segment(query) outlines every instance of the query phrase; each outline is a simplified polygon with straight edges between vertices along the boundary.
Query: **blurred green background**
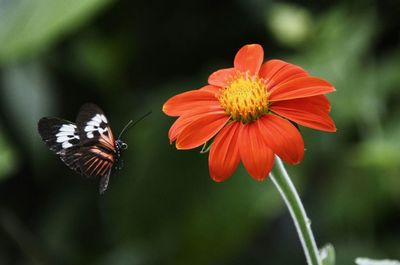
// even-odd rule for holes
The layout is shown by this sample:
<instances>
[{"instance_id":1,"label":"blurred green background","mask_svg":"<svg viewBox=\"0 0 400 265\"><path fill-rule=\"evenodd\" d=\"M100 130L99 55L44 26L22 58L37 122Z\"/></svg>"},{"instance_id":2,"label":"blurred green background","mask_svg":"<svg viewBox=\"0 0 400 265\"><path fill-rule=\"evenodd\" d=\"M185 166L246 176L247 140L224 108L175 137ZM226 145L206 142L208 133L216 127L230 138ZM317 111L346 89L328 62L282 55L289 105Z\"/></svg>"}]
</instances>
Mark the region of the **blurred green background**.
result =
<instances>
[{"instance_id":1,"label":"blurred green background","mask_svg":"<svg viewBox=\"0 0 400 265\"><path fill-rule=\"evenodd\" d=\"M201 87L214 70L231 66L236 51L245 44L257 42L264 46L266 59L279 58L300 65L314 75L323 77L335 85L337 92L330 95L332 114L339 131L333 134L301 128L307 149L303 163L288 169L304 200L319 246L329 242L335 245L338 265L353 264L357 256L400 259L400 26L398 1L294 1L282 2L255 0L214 1L150 0L146 1L76 0L0 0L0 264L95 264L101 265L172 264L176 265L219 264L229 265L254 264L306 264L291 218L270 180L259 183L252 180L241 166L227 182L215 184L208 175L207 155L200 155L198 150L178 151L168 143L167 132L174 119L161 113L161 106L170 97L180 92ZM130 145L124 156L125 166L112 180L105 195L99 197L97 182L74 174L42 143L36 129L37 121L44 116L57 116L73 120L84 102L94 102L104 108L116 135L129 119L135 119L152 109L153 114L125 134L124 140Z\"/></svg>"}]
</instances>

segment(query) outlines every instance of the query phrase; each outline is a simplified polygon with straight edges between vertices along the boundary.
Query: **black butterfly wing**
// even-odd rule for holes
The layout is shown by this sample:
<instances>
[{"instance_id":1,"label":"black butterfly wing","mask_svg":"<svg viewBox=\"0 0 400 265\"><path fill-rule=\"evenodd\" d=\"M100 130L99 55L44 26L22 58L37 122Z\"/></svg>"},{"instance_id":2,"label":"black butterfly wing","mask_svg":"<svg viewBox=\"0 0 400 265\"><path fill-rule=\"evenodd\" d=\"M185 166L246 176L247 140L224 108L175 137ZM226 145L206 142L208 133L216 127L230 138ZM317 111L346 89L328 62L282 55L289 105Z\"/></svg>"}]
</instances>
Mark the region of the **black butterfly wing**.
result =
<instances>
[{"instance_id":1,"label":"black butterfly wing","mask_svg":"<svg viewBox=\"0 0 400 265\"><path fill-rule=\"evenodd\" d=\"M115 162L117 154L116 150L114 137L108 123L108 121L103 112L96 104L87 103L82 106L77 118L76 123L78 128L80 140L80 148L82 155L80 159L80 168L85 175L93 177L100 177L100 193L103 193L107 189L109 178Z\"/></svg>"},{"instance_id":2,"label":"black butterfly wing","mask_svg":"<svg viewBox=\"0 0 400 265\"><path fill-rule=\"evenodd\" d=\"M40 135L42 139L48 146L51 150L55 152L66 165L76 172L81 173L80 164L81 153L80 150L80 139L78 130L76 125L69 121L57 118L46 117L41 119L38 124L38 130Z\"/></svg>"}]
</instances>

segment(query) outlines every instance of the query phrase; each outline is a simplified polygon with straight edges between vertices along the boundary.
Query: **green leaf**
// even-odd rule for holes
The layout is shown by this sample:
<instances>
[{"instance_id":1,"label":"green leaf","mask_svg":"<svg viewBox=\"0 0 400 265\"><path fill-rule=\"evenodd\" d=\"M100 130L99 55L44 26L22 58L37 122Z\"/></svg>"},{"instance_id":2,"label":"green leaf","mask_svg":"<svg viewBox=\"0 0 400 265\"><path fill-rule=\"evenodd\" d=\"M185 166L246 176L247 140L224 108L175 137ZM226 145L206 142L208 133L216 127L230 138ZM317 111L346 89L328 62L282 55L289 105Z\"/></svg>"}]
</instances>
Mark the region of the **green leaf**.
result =
<instances>
[{"instance_id":1,"label":"green leaf","mask_svg":"<svg viewBox=\"0 0 400 265\"><path fill-rule=\"evenodd\" d=\"M333 245L329 244L328 244L324 246L324 247L320 249L320 255L322 263L322 265L334 265L335 263L335 251Z\"/></svg>"},{"instance_id":2,"label":"green leaf","mask_svg":"<svg viewBox=\"0 0 400 265\"><path fill-rule=\"evenodd\" d=\"M200 152L201 154L208 153L210 150L212 143L205 142Z\"/></svg>"},{"instance_id":3,"label":"green leaf","mask_svg":"<svg viewBox=\"0 0 400 265\"><path fill-rule=\"evenodd\" d=\"M392 260L374 260L366 258L360 258L360 257L355 260L355 261L357 265L400 265L400 261Z\"/></svg>"},{"instance_id":4,"label":"green leaf","mask_svg":"<svg viewBox=\"0 0 400 265\"><path fill-rule=\"evenodd\" d=\"M25 56L32 55L45 49L60 37L81 25L108 3L112 0L66 0L37 0L33 1L27 0L0 0L0 63L15 61Z\"/></svg>"}]
</instances>

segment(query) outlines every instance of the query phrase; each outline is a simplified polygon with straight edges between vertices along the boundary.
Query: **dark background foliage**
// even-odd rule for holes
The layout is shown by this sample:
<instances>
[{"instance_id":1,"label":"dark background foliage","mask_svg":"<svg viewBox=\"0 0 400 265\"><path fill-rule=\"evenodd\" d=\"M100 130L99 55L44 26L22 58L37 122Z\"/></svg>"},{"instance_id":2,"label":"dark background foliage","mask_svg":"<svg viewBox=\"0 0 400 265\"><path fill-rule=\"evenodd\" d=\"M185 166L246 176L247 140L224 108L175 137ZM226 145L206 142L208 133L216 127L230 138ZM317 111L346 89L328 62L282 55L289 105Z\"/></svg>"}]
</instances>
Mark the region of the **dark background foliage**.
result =
<instances>
[{"instance_id":1,"label":"dark background foliage","mask_svg":"<svg viewBox=\"0 0 400 265\"><path fill-rule=\"evenodd\" d=\"M320 247L329 242L335 246L338 264L353 264L357 256L400 259L400 108L398 103L400 98L399 4L395 1L295 1L281 2L256 0L214 1L182 1L36 0L0 0L0 264L227 264L305 264L302 250L289 215L271 181L254 182L241 166L229 181L217 184L208 177L207 155L200 155L198 150L178 151L168 143L167 132L173 120L161 113L161 106L171 95L205 85L208 75L217 69L230 66L237 50L246 43L258 43L264 46L266 59L279 58L300 65L314 75L323 77L335 85L337 92L329 96L339 132L332 134L301 128L307 149L303 163L288 169L302 196ZM69 170L42 143L36 129L38 120L44 116L58 116L73 120L84 102L95 102L103 108L112 124L114 133L118 133L129 119L136 119L151 109L153 114L128 132L123 139L129 144L124 169L111 179L109 190L102 197L97 194L97 182L80 177Z\"/></svg>"}]
</instances>

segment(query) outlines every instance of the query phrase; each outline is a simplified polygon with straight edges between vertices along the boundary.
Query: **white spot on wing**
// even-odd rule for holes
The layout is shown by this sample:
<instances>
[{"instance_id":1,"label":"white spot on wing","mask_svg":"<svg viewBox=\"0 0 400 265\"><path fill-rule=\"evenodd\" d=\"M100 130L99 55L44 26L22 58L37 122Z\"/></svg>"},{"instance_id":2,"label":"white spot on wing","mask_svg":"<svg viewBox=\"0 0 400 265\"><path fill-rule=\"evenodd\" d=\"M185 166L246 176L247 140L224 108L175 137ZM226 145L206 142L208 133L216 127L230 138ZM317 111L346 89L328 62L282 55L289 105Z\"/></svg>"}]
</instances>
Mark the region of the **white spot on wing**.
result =
<instances>
[{"instance_id":1,"label":"white spot on wing","mask_svg":"<svg viewBox=\"0 0 400 265\"><path fill-rule=\"evenodd\" d=\"M95 126L99 126L101 124L99 122L92 120L88 122L87 125Z\"/></svg>"},{"instance_id":2,"label":"white spot on wing","mask_svg":"<svg viewBox=\"0 0 400 265\"><path fill-rule=\"evenodd\" d=\"M94 121L98 123L98 124L101 123L102 119L101 121L101 116L98 114L96 114L92 119L92 121Z\"/></svg>"},{"instance_id":3,"label":"white spot on wing","mask_svg":"<svg viewBox=\"0 0 400 265\"><path fill-rule=\"evenodd\" d=\"M106 115L101 114L100 117L103 122L106 123L108 122L105 116Z\"/></svg>"},{"instance_id":4,"label":"white spot on wing","mask_svg":"<svg viewBox=\"0 0 400 265\"><path fill-rule=\"evenodd\" d=\"M64 149L74 146L72 144L67 141L65 142L63 142L62 146Z\"/></svg>"},{"instance_id":5,"label":"white spot on wing","mask_svg":"<svg viewBox=\"0 0 400 265\"><path fill-rule=\"evenodd\" d=\"M86 132L90 132L94 130L95 130L94 126L89 125L85 127L84 130Z\"/></svg>"},{"instance_id":6,"label":"white spot on wing","mask_svg":"<svg viewBox=\"0 0 400 265\"><path fill-rule=\"evenodd\" d=\"M59 131L62 132L60 131L66 132L70 132L74 133L76 128L77 128L76 125L72 124L64 124L60 127Z\"/></svg>"},{"instance_id":7,"label":"white spot on wing","mask_svg":"<svg viewBox=\"0 0 400 265\"><path fill-rule=\"evenodd\" d=\"M86 125L84 128L84 130L86 133L87 138L93 138L94 136L94 132L96 132L96 131L100 134L102 134L108 131L108 129L107 127L103 129L99 126L103 123L107 123L107 121L106 117L102 114L96 114Z\"/></svg>"},{"instance_id":8,"label":"white spot on wing","mask_svg":"<svg viewBox=\"0 0 400 265\"><path fill-rule=\"evenodd\" d=\"M58 137L63 136L67 136L74 135L74 132L65 131L61 131L55 135Z\"/></svg>"},{"instance_id":9,"label":"white spot on wing","mask_svg":"<svg viewBox=\"0 0 400 265\"><path fill-rule=\"evenodd\" d=\"M108 130L107 126L106 128L103 129L101 128L100 127L98 131L101 133L107 132Z\"/></svg>"},{"instance_id":10,"label":"white spot on wing","mask_svg":"<svg viewBox=\"0 0 400 265\"><path fill-rule=\"evenodd\" d=\"M58 143L62 143L69 140L71 138L68 136L59 136L58 138L57 136L57 141Z\"/></svg>"},{"instance_id":11,"label":"white spot on wing","mask_svg":"<svg viewBox=\"0 0 400 265\"><path fill-rule=\"evenodd\" d=\"M70 124L64 124L59 128L59 132L55 135L57 137L56 142L58 143L62 143L62 148L64 148L65 149L74 146L69 141L73 139L78 139L79 141L79 137L76 131L76 125Z\"/></svg>"}]
</instances>

